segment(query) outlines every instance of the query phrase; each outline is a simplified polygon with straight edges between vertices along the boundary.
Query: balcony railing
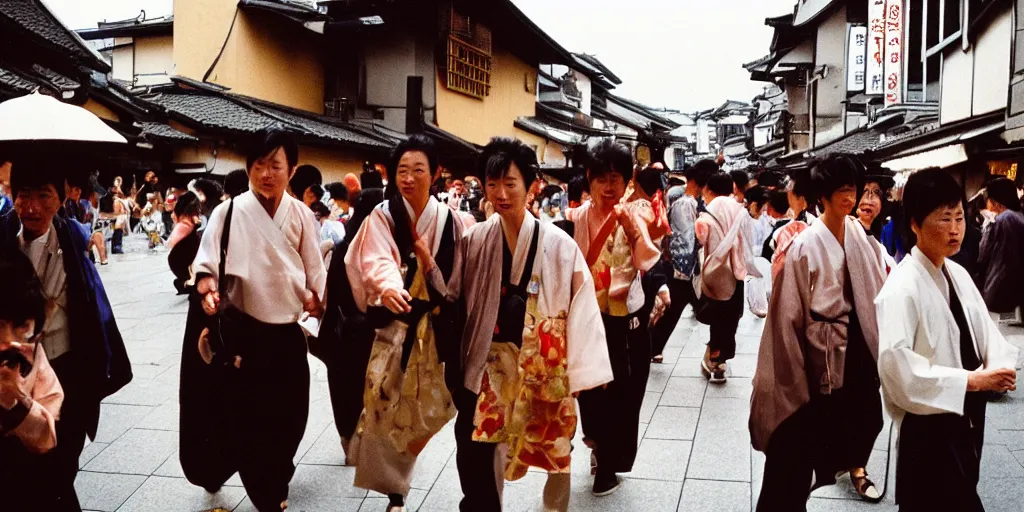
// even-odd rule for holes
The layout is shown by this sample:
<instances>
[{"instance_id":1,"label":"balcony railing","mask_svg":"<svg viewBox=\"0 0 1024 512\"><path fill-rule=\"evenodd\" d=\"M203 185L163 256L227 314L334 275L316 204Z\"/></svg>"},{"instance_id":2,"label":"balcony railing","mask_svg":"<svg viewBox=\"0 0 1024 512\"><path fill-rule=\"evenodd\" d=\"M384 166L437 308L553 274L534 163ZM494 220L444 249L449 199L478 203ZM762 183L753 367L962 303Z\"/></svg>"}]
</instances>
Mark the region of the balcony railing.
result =
<instances>
[{"instance_id":1,"label":"balcony railing","mask_svg":"<svg viewBox=\"0 0 1024 512\"><path fill-rule=\"evenodd\" d=\"M490 95L491 83L492 61L491 55L453 36L448 36L447 65L447 78L446 85L448 89L477 98L482 99Z\"/></svg>"}]
</instances>

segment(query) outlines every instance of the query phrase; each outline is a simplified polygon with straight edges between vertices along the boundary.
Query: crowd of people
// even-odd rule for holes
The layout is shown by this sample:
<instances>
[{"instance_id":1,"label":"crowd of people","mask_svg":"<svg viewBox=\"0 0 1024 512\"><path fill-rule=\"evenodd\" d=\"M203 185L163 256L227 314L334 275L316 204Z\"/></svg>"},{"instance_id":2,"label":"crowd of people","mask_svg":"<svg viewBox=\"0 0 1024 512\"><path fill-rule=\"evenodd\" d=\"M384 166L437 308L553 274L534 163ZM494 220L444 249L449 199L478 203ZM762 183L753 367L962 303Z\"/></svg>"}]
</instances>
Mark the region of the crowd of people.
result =
<instances>
[{"instance_id":1,"label":"crowd of people","mask_svg":"<svg viewBox=\"0 0 1024 512\"><path fill-rule=\"evenodd\" d=\"M858 495L874 503L884 496L865 469L886 413L901 425L895 490L901 510L984 510L977 492L987 399L1015 388L1017 350L1002 337L991 315L1020 307L1015 259L1024 237L1019 189L1005 177L987 183L983 205L968 206L956 181L942 169L918 170L904 183L849 156L830 156L792 173L723 171L715 160L702 160L681 173L669 173L659 164L637 166L628 147L607 139L591 145L583 174L561 187L542 180L534 150L516 138L494 138L482 151L473 176L458 181L441 178L441 156L430 138L414 134L395 148L388 163L325 185L317 168L303 164L291 135L271 129L248 147L246 167L218 182L199 179L186 190L160 191L155 173L126 200L116 179L99 206L118 233L135 223L167 246L176 289L190 298L182 349L180 456L186 479L214 493L237 471L256 509L284 510L310 406L307 349L327 365L332 406L347 464L355 466L355 485L388 496L388 512L403 511L419 453L453 418L463 511L501 511L504 482L522 479L531 467L549 473L541 500L545 511L568 509L572 441L579 428L589 452L594 496L616 493L636 461L641 408L652 364L662 363L665 346L687 305L710 332L700 369L711 384L727 385L738 325L746 309L765 320L754 379L749 426L752 446L767 456L758 511L804 510L809 493L847 473ZM31 162L11 167L12 212L0 217L5 285L12 287L0 309L0 454L0 489L39 489L46 510L78 510L74 478L85 437L95 435L101 400L131 380L131 369L101 281L87 254L106 240L88 221L97 187L68 178L50 162ZM57 485L39 483L38 474L54 475Z\"/></svg>"}]
</instances>

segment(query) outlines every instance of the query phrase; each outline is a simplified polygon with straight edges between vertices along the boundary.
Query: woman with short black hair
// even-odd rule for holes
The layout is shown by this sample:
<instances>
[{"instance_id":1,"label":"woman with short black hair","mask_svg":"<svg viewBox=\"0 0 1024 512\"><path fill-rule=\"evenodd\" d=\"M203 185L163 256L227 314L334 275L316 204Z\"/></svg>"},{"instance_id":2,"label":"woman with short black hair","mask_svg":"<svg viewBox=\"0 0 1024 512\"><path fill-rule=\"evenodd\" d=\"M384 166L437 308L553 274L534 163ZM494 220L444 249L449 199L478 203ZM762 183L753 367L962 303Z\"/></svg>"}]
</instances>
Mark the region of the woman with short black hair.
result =
<instances>
[{"instance_id":1,"label":"woman with short black hair","mask_svg":"<svg viewBox=\"0 0 1024 512\"><path fill-rule=\"evenodd\" d=\"M977 492L985 426L986 392L1004 392L1016 389L1017 349L1005 340L988 313L983 297L965 269L949 258L958 252L966 230L961 190L951 175L940 169L928 169L910 175L903 194L911 252L891 274L875 300L879 335L878 367L887 408L900 428L896 473L896 501L902 512L945 510L980 512L985 510Z\"/></svg>"},{"instance_id":2,"label":"woman with short black hair","mask_svg":"<svg viewBox=\"0 0 1024 512\"><path fill-rule=\"evenodd\" d=\"M979 281L982 285L983 295L989 311L1000 313L1013 312L1024 303L1021 292L1024 287L1024 272L1020 267L1020 259L1024 251L1024 216L1015 183L1007 178L1000 177L993 180L986 186L987 210L994 215L994 219L984 230L980 246L978 259Z\"/></svg>"}]
</instances>

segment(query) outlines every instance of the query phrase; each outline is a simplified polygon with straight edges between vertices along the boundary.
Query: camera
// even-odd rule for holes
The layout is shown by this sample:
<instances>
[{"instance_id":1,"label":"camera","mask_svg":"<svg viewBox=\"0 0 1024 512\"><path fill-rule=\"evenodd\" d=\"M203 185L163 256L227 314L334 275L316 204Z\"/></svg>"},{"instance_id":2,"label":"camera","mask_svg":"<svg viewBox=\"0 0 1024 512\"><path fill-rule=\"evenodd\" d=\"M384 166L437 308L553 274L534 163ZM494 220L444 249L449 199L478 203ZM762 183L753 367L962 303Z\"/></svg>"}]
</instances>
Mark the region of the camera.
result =
<instances>
[{"instance_id":1,"label":"camera","mask_svg":"<svg viewBox=\"0 0 1024 512\"><path fill-rule=\"evenodd\" d=\"M0 352L0 366L4 366L12 369L17 366L22 378L26 378L33 369L33 365L23 353L22 351L14 347L10 347Z\"/></svg>"}]
</instances>

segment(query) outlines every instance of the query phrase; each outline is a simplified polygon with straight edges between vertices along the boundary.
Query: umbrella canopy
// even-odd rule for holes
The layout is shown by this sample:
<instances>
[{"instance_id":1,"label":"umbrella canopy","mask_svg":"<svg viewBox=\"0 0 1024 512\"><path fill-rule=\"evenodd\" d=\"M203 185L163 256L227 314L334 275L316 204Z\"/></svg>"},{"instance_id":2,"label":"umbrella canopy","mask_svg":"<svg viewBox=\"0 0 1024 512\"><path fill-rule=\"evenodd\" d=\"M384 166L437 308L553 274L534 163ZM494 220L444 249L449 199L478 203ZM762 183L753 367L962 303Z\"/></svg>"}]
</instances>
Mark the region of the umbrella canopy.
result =
<instances>
[{"instance_id":1,"label":"umbrella canopy","mask_svg":"<svg viewBox=\"0 0 1024 512\"><path fill-rule=\"evenodd\" d=\"M68 104L49 96L33 93L0 103L0 143L8 147L18 143L55 142L74 142L128 144L126 139L96 116L84 108Z\"/></svg>"}]
</instances>

